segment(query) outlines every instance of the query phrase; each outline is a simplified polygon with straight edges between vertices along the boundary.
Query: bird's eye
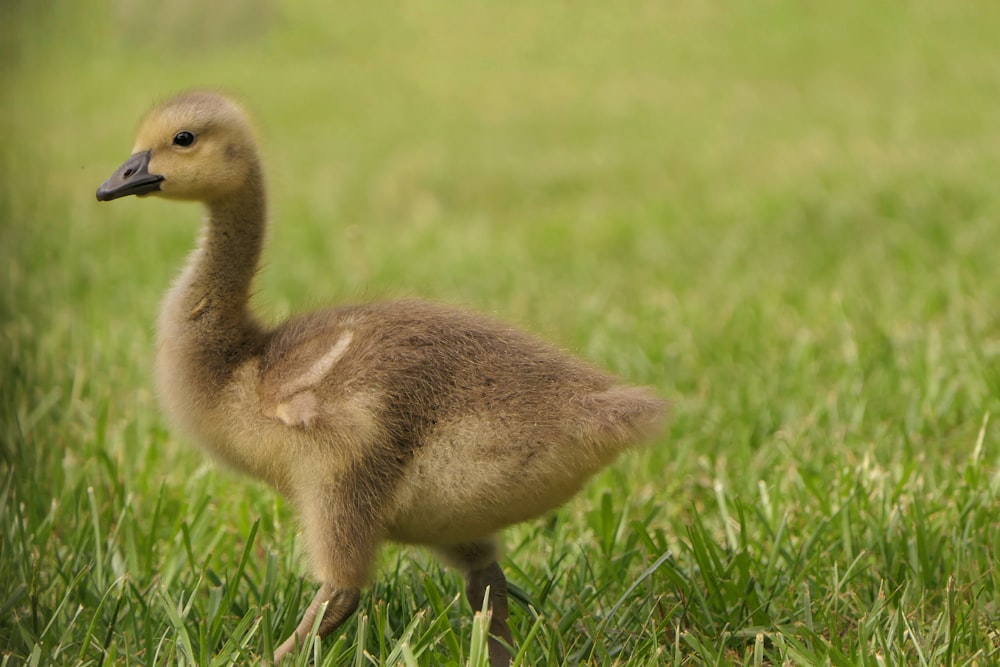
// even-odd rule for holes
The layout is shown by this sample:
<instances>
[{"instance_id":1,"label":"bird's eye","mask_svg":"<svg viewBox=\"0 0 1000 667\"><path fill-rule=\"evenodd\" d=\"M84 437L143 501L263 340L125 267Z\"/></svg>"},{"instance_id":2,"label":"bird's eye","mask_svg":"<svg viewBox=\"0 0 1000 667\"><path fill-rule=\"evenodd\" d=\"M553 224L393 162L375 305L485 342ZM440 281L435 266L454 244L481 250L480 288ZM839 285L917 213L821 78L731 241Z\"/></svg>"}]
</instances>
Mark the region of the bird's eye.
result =
<instances>
[{"instance_id":1,"label":"bird's eye","mask_svg":"<svg viewBox=\"0 0 1000 667\"><path fill-rule=\"evenodd\" d=\"M187 147L193 144L195 140L195 136L193 133L186 131L181 131L176 134L173 139L173 144L182 147Z\"/></svg>"}]
</instances>

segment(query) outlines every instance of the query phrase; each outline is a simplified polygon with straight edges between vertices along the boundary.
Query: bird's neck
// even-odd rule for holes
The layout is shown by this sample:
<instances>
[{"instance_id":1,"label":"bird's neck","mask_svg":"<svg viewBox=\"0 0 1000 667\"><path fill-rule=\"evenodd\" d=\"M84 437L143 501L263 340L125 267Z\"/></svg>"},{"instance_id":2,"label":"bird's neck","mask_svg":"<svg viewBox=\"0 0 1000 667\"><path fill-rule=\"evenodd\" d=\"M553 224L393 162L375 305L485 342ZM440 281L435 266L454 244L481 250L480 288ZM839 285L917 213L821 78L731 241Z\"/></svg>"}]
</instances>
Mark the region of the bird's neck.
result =
<instances>
[{"instance_id":1,"label":"bird's neck","mask_svg":"<svg viewBox=\"0 0 1000 667\"><path fill-rule=\"evenodd\" d=\"M207 217L203 225L198 246L189 257L187 265L166 297L159 324L160 343L169 345L184 357L179 363L198 366L220 381L246 357L252 354L262 330L250 311L249 302L253 278L256 273L265 235L265 193L259 174L255 173L246 187L241 189L238 196L209 204Z\"/></svg>"}]
</instances>

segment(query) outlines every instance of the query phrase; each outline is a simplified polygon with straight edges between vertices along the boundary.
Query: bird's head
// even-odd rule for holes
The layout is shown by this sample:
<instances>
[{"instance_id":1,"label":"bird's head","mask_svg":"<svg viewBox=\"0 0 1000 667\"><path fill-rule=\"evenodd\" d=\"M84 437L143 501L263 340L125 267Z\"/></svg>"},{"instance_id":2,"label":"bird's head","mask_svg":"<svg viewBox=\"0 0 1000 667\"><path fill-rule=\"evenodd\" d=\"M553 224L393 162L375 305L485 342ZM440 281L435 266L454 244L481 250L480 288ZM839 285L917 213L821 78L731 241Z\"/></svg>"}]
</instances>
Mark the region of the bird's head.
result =
<instances>
[{"instance_id":1,"label":"bird's head","mask_svg":"<svg viewBox=\"0 0 1000 667\"><path fill-rule=\"evenodd\" d=\"M197 91L181 94L162 103L147 114L141 123L131 157L96 190L98 201L108 201L130 195L155 195L173 199L201 201L210 204L230 196L244 186L257 164L254 134L246 113L231 99L212 92Z\"/></svg>"}]
</instances>

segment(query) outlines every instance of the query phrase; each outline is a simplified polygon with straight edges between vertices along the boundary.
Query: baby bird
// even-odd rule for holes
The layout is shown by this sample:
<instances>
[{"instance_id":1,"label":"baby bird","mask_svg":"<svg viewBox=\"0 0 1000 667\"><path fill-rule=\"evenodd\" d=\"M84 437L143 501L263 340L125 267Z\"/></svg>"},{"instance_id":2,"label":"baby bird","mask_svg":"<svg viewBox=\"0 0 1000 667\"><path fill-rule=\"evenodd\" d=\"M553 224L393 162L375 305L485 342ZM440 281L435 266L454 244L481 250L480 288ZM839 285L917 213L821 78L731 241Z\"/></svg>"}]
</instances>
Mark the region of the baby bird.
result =
<instances>
[{"instance_id":1,"label":"baby bird","mask_svg":"<svg viewBox=\"0 0 1000 667\"><path fill-rule=\"evenodd\" d=\"M156 381L162 405L173 425L228 465L267 482L288 498L301 516L306 549L321 586L294 633L274 652L277 662L305 643L319 614L318 634L325 637L343 623L356 608L381 541L426 545L464 573L473 610L487 603L491 611L489 653L493 667L510 664L513 641L508 624L506 580L498 563L497 534L506 526L532 518L561 505L623 449L656 433L666 405L650 388L632 386L532 336L482 315L412 299L345 306L295 317L275 327L265 326L252 312L249 302L265 235L266 213L263 172L249 118L235 102L211 91L182 93L153 109L141 123L131 157L96 191L100 202L133 195L200 201L208 210L197 246L164 301L157 326Z\"/></svg>"}]
</instances>

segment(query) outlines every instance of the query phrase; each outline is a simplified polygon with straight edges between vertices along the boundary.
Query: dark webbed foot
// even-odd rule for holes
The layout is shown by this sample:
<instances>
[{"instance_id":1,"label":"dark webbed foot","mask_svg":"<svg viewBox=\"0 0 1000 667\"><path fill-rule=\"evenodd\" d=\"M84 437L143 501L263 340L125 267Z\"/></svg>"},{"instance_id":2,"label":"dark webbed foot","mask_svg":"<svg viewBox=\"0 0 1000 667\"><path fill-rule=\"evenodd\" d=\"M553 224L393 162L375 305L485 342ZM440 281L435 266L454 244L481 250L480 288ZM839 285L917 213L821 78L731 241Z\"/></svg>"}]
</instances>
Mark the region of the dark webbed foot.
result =
<instances>
[{"instance_id":1,"label":"dark webbed foot","mask_svg":"<svg viewBox=\"0 0 1000 667\"><path fill-rule=\"evenodd\" d=\"M325 637L338 628L357 608L360 596L360 590L356 588L340 588L325 583L319 590L307 609L294 633L277 648L274 654L274 663L279 663L285 657L294 653L306 640L311 632L317 615L325 603L326 607L315 634L319 637Z\"/></svg>"}]
</instances>

